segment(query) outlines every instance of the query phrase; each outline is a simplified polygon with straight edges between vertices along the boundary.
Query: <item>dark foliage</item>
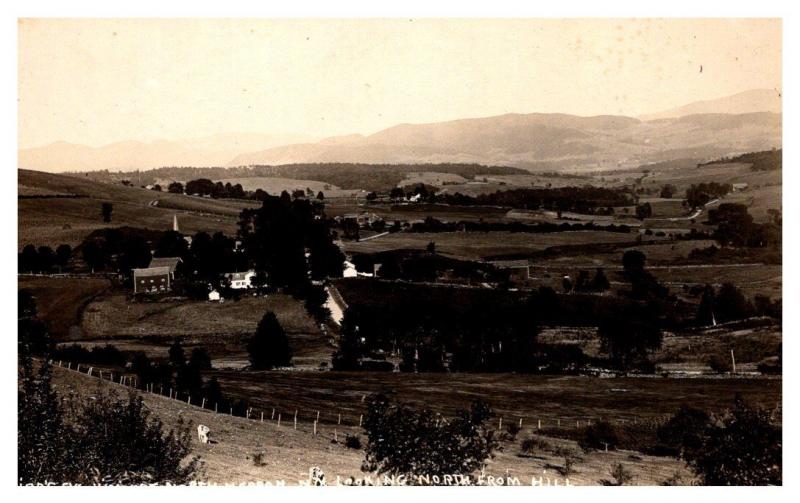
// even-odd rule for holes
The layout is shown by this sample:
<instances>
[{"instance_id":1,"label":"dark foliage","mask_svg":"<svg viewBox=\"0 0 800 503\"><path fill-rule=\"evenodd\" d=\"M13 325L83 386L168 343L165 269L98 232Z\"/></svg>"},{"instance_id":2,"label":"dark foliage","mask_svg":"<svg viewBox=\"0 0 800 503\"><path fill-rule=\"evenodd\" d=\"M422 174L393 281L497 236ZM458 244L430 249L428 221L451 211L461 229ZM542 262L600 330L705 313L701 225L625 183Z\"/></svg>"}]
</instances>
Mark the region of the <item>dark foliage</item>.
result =
<instances>
[{"instance_id":1,"label":"dark foliage","mask_svg":"<svg viewBox=\"0 0 800 503\"><path fill-rule=\"evenodd\" d=\"M742 400L737 398L731 411L706 429L700 448L689 450L685 450L684 454L690 466L706 485L782 485L782 429L772 421L769 412L749 406Z\"/></svg>"},{"instance_id":2,"label":"dark foliage","mask_svg":"<svg viewBox=\"0 0 800 503\"><path fill-rule=\"evenodd\" d=\"M273 312L266 312L259 323L255 334L248 343L247 348L251 365L254 370L262 370L290 366L292 355L286 334Z\"/></svg>"},{"instance_id":3,"label":"dark foliage","mask_svg":"<svg viewBox=\"0 0 800 503\"><path fill-rule=\"evenodd\" d=\"M366 456L362 469L389 475L405 476L411 484L431 483L426 477L453 475L469 476L481 468L492 455L498 445L493 433L487 429L486 422L492 416L489 407L479 402L473 404L470 411L462 411L453 419L444 418L428 410L417 411L404 404L392 404L384 394L370 396L364 426L367 437Z\"/></svg>"}]
</instances>

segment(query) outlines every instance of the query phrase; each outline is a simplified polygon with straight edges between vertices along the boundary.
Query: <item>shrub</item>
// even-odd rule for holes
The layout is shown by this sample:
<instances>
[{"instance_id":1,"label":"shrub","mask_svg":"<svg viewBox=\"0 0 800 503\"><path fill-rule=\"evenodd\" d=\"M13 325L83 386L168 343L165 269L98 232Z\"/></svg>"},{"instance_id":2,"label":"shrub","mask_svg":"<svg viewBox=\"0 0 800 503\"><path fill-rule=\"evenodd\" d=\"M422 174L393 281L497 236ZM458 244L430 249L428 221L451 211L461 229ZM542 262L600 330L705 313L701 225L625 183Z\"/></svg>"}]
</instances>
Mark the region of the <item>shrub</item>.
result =
<instances>
[{"instance_id":1,"label":"shrub","mask_svg":"<svg viewBox=\"0 0 800 503\"><path fill-rule=\"evenodd\" d=\"M609 485L623 486L629 482L633 479L632 475L624 466L620 461L613 466L609 472L613 480Z\"/></svg>"},{"instance_id":2,"label":"shrub","mask_svg":"<svg viewBox=\"0 0 800 503\"><path fill-rule=\"evenodd\" d=\"M357 435L351 435L347 434L345 441L345 445L347 448L359 450L362 448L362 443L360 437Z\"/></svg>"},{"instance_id":3,"label":"shrub","mask_svg":"<svg viewBox=\"0 0 800 503\"><path fill-rule=\"evenodd\" d=\"M741 399L737 398L731 411L723 416L718 423L706 429L700 448L686 451L685 456L690 466L706 485L782 485L782 431L780 426L774 423L769 411L750 407Z\"/></svg>"},{"instance_id":4,"label":"shrub","mask_svg":"<svg viewBox=\"0 0 800 503\"><path fill-rule=\"evenodd\" d=\"M390 475L407 476L411 484L422 483L418 477L453 475L469 476L484 465L497 446L496 440L485 424L492 414L488 406L480 402L474 403L469 411L462 411L453 419L442 418L429 410L417 411L403 404L392 404L384 394L370 396L364 427L367 434L366 456L362 469Z\"/></svg>"},{"instance_id":5,"label":"shrub","mask_svg":"<svg viewBox=\"0 0 800 503\"><path fill-rule=\"evenodd\" d=\"M702 445L706 429L709 427L710 421L708 414L701 410L686 406L682 406L675 415L670 418L668 422L661 426L657 431L658 440L665 446L681 454L699 449Z\"/></svg>"},{"instance_id":6,"label":"shrub","mask_svg":"<svg viewBox=\"0 0 800 503\"><path fill-rule=\"evenodd\" d=\"M606 421L599 421L586 427L581 438L578 441L579 446L584 450L593 449L615 448L619 442L618 432L612 424Z\"/></svg>"},{"instance_id":7,"label":"shrub","mask_svg":"<svg viewBox=\"0 0 800 503\"><path fill-rule=\"evenodd\" d=\"M253 465L257 467L262 467L267 465L267 464L264 459L265 457L265 453L261 452L260 452L253 454L252 458L253 462Z\"/></svg>"},{"instance_id":8,"label":"shrub","mask_svg":"<svg viewBox=\"0 0 800 503\"><path fill-rule=\"evenodd\" d=\"M24 362L19 395L18 425L18 474L20 483L67 483L89 485L120 485L147 483L164 484L186 484L198 476L199 460L190 456L191 427L179 419L176 429L167 431L159 420L152 418L140 398L132 393L126 401L112 395L100 395L89 401L77 402L74 397L66 397L70 406L67 414L50 386L49 366L43 365L37 373L31 366Z\"/></svg>"}]
</instances>

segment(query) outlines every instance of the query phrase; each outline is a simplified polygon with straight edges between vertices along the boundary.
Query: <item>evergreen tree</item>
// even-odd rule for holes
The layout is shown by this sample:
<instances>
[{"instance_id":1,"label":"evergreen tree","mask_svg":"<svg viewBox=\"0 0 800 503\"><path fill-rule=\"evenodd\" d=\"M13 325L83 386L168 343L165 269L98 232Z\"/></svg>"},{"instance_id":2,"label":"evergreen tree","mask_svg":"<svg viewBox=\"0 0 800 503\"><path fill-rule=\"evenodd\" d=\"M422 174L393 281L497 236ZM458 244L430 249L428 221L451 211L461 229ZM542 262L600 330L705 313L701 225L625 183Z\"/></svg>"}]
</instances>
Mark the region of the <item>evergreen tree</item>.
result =
<instances>
[{"instance_id":1,"label":"evergreen tree","mask_svg":"<svg viewBox=\"0 0 800 503\"><path fill-rule=\"evenodd\" d=\"M255 334L248 343L247 347L252 369L257 370L264 370L291 365L292 356L287 335L273 312L267 312L259 323Z\"/></svg>"}]
</instances>

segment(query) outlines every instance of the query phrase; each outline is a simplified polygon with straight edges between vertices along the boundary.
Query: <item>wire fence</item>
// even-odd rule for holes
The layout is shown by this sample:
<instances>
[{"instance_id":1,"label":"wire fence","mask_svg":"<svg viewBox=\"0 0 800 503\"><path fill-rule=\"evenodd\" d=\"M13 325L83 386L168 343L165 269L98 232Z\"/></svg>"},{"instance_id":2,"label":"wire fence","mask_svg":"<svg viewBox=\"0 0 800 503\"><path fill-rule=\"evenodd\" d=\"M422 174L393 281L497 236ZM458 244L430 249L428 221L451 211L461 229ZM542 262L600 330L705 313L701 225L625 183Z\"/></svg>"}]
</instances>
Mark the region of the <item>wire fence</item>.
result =
<instances>
[{"instance_id":1,"label":"wire fence","mask_svg":"<svg viewBox=\"0 0 800 503\"><path fill-rule=\"evenodd\" d=\"M136 376L97 368L86 364L76 364L59 360L49 362L53 365L66 370L166 399L174 400L209 413L241 418L258 423L269 423L320 436L338 442L353 432L353 428L362 428L364 419L364 413L357 414L320 409L315 410L301 409L277 404L263 408L255 407L237 408L229 403L223 406L207 399L155 383L149 383L140 386ZM533 417L518 414L502 415L497 414L490 427L497 431L518 429L520 431L527 429L533 432L552 430L574 430L588 427L601 421L607 422L617 426L627 425L642 428L657 428L667 422L672 416L671 414L650 416L645 418L625 419L558 417L549 416ZM362 395L361 402L366 402L366 395Z\"/></svg>"}]
</instances>

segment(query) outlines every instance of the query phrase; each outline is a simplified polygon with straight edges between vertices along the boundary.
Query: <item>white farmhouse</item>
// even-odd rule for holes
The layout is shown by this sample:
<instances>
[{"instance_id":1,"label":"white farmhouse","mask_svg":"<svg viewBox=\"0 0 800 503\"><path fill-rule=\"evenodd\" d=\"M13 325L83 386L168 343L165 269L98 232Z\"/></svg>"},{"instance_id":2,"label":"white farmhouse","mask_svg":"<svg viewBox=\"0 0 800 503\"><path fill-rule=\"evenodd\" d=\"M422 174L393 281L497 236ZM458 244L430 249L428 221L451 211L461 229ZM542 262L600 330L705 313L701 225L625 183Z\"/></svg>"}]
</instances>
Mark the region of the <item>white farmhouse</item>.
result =
<instances>
[{"instance_id":1,"label":"white farmhouse","mask_svg":"<svg viewBox=\"0 0 800 503\"><path fill-rule=\"evenodd\" d=\"M227 273L223 276L230 281L230 287L233 289L247 289L253 287L252 283L252 279L257 273L253 270L249 270L244 272Z\"/></svg>"}]
</instances>

